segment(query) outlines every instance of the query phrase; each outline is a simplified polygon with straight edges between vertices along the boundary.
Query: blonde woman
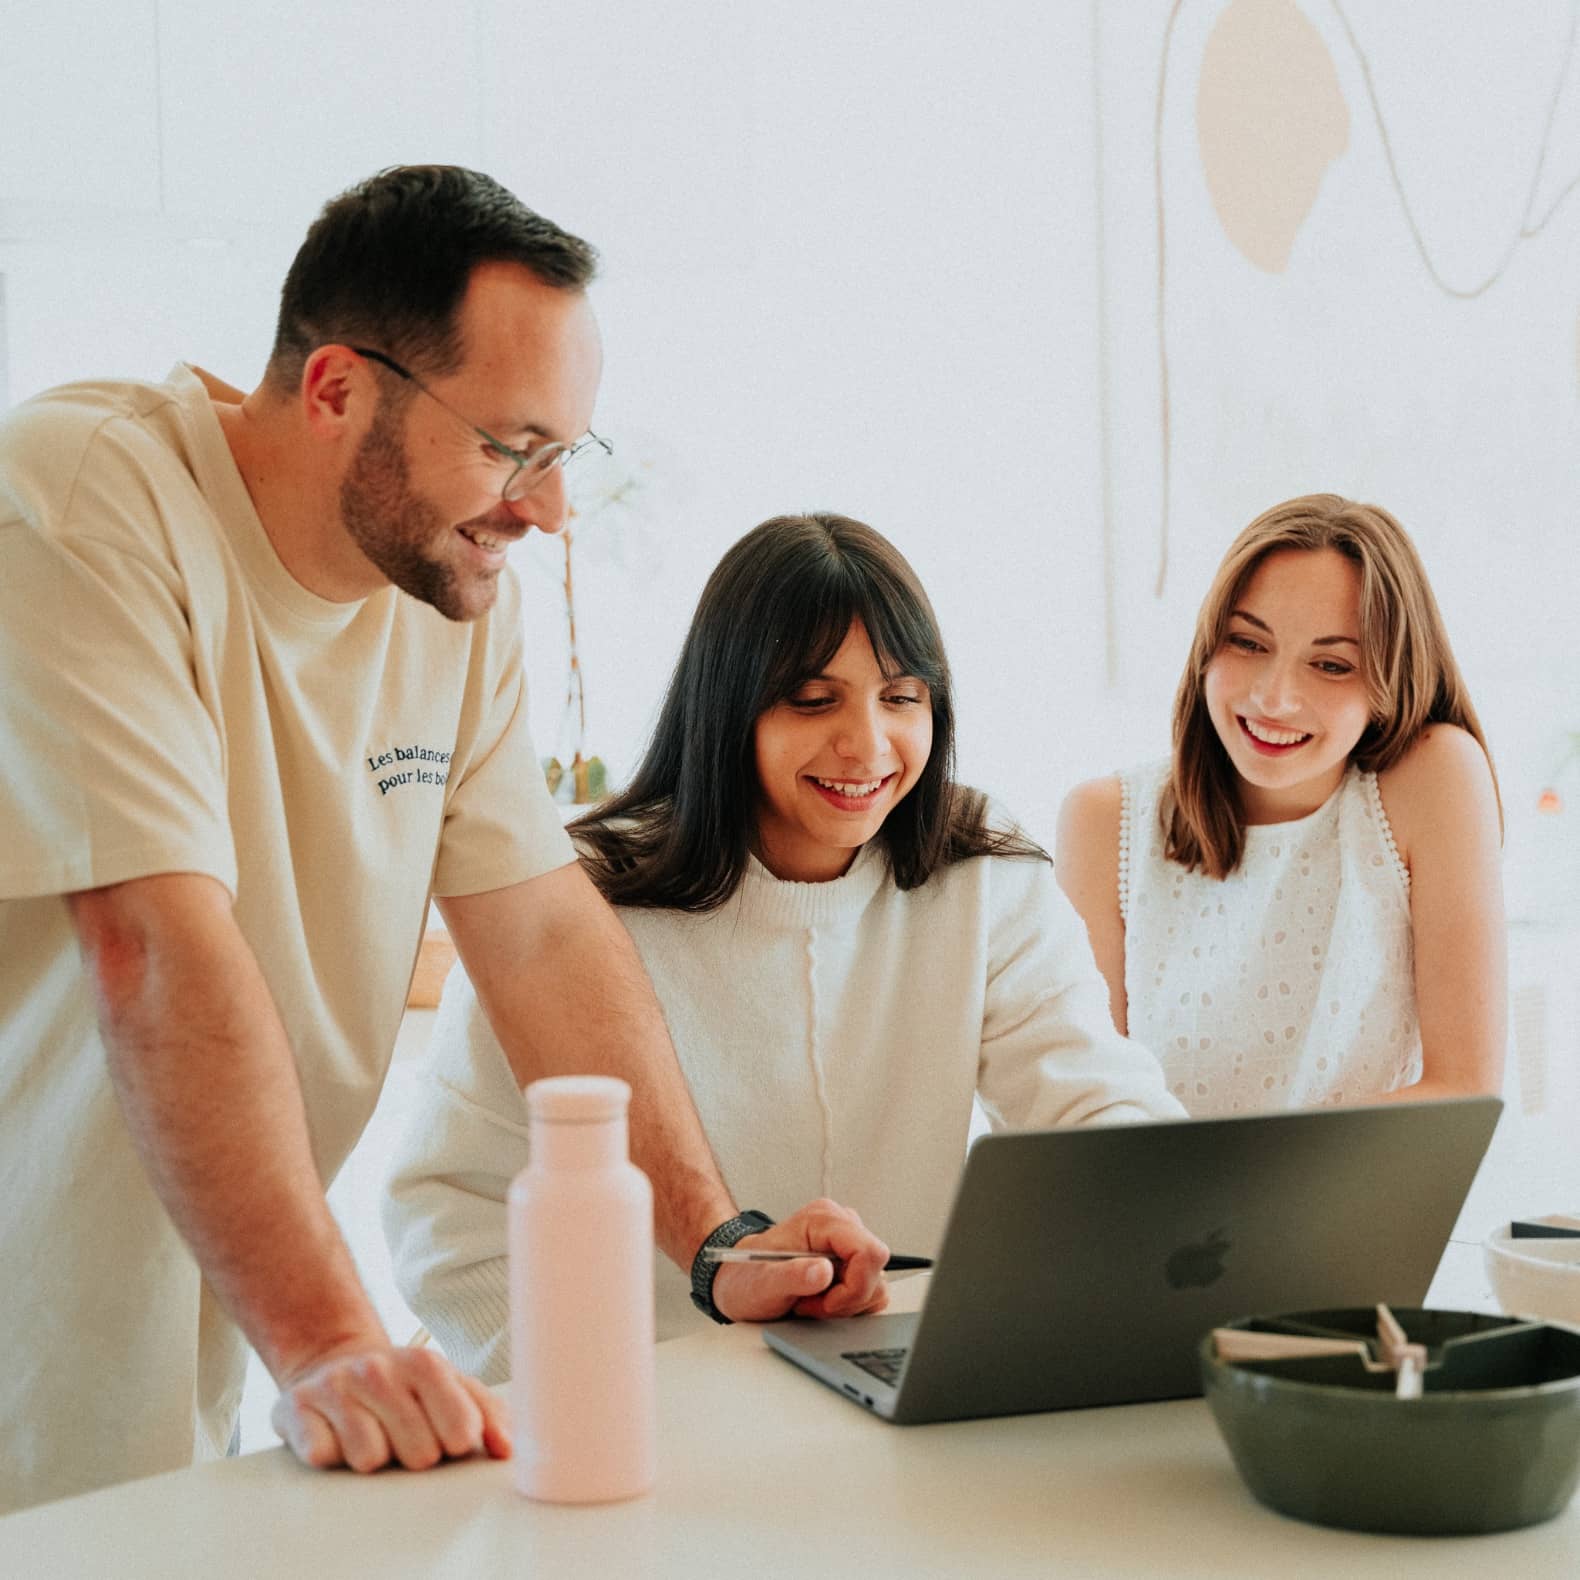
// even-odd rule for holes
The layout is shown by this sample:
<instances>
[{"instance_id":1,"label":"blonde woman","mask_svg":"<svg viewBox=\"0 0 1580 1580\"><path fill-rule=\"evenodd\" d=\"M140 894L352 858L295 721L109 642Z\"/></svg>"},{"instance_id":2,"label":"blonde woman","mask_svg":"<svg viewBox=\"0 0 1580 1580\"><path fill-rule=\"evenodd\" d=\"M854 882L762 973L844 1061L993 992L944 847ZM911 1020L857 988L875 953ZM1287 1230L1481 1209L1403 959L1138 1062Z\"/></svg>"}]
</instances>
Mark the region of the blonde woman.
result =
<instances>
[{"instance_id":1,"label":"blonde woman","mask_svg":"<svg viewBox=\"0 0 1580 1580\"><path fill-rule=\"evenodd\" d=\"M1233 542L1205 600L1174 706L1171 760L1078 786L1062 808L1055 861L1060 882L1085 920L1118 1028L1159 1054L1171 1091L1194 1115L1497 1091L1504 1057L1506 961L1499 860L1501 811L1490 757L1417 551L1397 521L1383 509L1320 493L1268 509Z\"/></svg>"}]
</instances>

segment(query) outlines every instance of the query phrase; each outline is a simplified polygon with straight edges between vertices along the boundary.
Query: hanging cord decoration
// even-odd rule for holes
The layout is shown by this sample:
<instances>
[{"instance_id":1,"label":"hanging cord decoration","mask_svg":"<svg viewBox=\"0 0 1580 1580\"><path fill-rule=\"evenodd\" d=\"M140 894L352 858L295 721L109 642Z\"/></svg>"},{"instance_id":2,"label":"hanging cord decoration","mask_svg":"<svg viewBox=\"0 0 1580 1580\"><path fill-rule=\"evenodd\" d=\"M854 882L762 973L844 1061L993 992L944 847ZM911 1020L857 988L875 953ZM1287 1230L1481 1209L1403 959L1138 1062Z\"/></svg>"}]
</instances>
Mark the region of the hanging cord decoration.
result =
<instances>
[{"instance_id":1,"label":"hanging cord decoration","mask_svg":"<svg viewBox=\"0 0 1580 1580\"><path fill-rule=\"evenodd\" d=\"M1502 277L1522 242L1539 235L1580 181L1580 173L1570 179L1538 223L1530 220L1550 146L1552 127L1574 53L1577 25L1580 20L1580 0L1571 4L1569 27L1564 52L1549 101L1520 224L1495 267L1479 284L1469 288L1454 287L1445 279L1430 254L1400 176L1367 54L1359 43L1340 0L1330 1L1359 65L1378 132L1391 186L1397 197L1417 251L1430 278L1443 293L1455 299L1470 300L1480 296Z\"/></svg>"},{"instance_id":2,"label":"hanging cord decoration","mask_svg":"<svg viewBox=\"0 0 1580 1580\"><path fill-rule=\"evenodd\" d=\"M1533 221L1532 213L1550 148L1553 125L1574 54L1580 23L1580 0L1572 0L1567 40L1550 98L1520 225L1493 270L1480 283L1466 289L1452 285L1443 276L1428 249L1399 171L1369 61L1339 0L1329 0L1359 66L1378 133L1390 184L1399 202L1414 246L1432 283L1449 298L1468 301L1482 295L1503 276L1522 242L1540 234L1580 183L1580 172L1567 181L1541 218ZM1172 429L1166 312L1166 211L1163 175L1163 130L1169 63L1175 25L1186 0L1173 0L1164 30L1155 103L1153 147L1156 248L1156 284L1160 438L1160 500L1155 597L1163 596L1168 569L1171 513Z\"/></svg>"}]
</instances>

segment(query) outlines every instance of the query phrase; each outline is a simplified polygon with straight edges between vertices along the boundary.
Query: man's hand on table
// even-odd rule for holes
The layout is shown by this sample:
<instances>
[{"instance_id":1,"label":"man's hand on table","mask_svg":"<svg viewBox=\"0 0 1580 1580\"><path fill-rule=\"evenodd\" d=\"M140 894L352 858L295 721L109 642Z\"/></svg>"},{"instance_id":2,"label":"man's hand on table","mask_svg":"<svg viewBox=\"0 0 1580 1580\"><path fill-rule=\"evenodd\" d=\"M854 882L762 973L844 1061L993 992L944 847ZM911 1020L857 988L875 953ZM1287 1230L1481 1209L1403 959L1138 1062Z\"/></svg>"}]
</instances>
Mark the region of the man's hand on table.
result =
<instances>
[{"instance_id":1,"label":"man's hand on table","mask_svg":"<svg viewBox=\"0 0 1580 1580\"><path fill-rule=\"evenodd\" d=\"M296 1375L280 1378L281 1393L271 1412L271 1424L300 1460L319 1469L345 1465L359 1472L371 1472L395 1461L413 1471L428 1468L446 1458L461 1458L482 1449L495 1458L509 1458L511 1449L504 1402L479 1382L459 1372L432 1348L397 1347L384 1343L320 1357Z\"/></svg>"},{"instance_id":2,"label":"man's hand on table","mask_svg":"<svg viewBox=\"0 0 1580 1580\"><path fill-rule=\"evenodd\" d=\"M768 1263L729 1263L718 1268L712 1295L718 1309L735 1321L773 1321L791 1315L815 1318L846 1317L883 1311L890 1297L882 1269L890 1254L887 1246L867 1230L855 1212L827 1199L812 1202L764 1232L741 1239L741 1249L809 1249L828 1253L829 1258Z\"/></svg>"}]
</instances>

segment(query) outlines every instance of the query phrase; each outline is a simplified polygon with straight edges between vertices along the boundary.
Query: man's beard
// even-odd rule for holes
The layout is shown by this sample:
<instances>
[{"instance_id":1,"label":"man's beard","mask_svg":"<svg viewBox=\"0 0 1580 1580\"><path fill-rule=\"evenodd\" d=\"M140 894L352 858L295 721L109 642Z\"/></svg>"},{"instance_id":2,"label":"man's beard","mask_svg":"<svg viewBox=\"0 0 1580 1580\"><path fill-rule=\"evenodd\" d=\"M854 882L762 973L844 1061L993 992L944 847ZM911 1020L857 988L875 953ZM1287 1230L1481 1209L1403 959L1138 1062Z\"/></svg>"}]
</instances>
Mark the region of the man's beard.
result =
<instances>
[{"instance_id":1,"label":"man's beard","mask_svg":"<svg viewBox=\"0 0 1580 1580\"><path fill-rule=\"evenodd\" d=\"M451 528L435 507L412 491L401 433L400 409L384 400L342 481L339 500L342 520L350 536L375 567L398 589L429 605L451 621L468 621L485 612L492 604L497 582L480 577L469 602L456 568L436 556Z\"/></svg>"}]
</instances>

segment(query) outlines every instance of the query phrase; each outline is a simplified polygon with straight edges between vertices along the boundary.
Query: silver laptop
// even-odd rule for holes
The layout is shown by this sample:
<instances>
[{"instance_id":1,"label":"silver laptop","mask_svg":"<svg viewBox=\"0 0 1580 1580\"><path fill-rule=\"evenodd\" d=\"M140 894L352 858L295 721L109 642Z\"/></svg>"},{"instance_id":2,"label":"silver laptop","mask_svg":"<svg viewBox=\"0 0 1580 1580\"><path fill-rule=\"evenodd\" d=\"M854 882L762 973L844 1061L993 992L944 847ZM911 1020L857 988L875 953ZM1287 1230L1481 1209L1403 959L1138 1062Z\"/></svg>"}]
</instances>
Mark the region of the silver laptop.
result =
<instances>
[{"instance_id":1,"label":"silver laptop","mask_svg":"<svg viewBox=\"0 0 1580 1580\"><path fill-rule=\"evenodd\" d=\"M1196 1347L1207 1330L1235 1317L1386 1302L1408 1308L1422 1302L1502 1110L1501 1099L1482 1097L1209 1119L1001 1134L982 1137L970 1151L922 1312L818 1322L791 1320L764 1327L768 1345L856 1403L895 1423L913 1423L1162 1399L1201 1393Z\"/></svg>"}]
</instances>

